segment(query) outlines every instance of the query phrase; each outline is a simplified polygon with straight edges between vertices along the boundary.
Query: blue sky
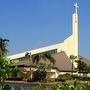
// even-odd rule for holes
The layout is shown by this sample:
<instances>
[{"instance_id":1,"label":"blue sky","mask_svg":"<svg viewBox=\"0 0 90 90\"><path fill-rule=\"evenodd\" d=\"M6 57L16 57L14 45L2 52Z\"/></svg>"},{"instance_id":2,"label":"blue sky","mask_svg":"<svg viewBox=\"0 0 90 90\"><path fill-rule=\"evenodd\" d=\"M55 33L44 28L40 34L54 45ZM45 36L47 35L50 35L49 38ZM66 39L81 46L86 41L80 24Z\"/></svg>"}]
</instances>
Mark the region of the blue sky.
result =
<instances>
[{"instance_id":1,"label":"blue sky","mask_svg":"<svg viewBox=\"0 0 90 90\"><path fill-rule=\"evenodd\" d=\"M67 38L72 32L72 14L74 10L73 8L73 4L76 2L78 2L79 6L80 7L78 11L79 17L79 54L86 57L90 59L90 19L90 0L50 0L0 0L0 37L6 38L10 40L8 48L9 50L9 55L25 51L36 48L50 45L61 42Z\"/></svg>"}]
</instances>

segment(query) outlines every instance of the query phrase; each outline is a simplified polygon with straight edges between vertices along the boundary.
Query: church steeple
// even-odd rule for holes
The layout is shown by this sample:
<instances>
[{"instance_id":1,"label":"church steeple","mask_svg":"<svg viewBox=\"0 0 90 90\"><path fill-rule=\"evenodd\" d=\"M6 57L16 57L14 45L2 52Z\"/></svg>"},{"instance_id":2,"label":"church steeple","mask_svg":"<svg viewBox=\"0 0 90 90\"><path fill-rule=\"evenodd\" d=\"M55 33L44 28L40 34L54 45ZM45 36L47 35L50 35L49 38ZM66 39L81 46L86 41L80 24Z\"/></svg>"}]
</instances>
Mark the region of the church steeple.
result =
<instances>
[{"instance_id":1,"label":"church steeple","mask_svg":"<svg viewBox=\"0 0 90 90\"><path fill-rule=\"evenodd\" d=\"M77 10L79 7L77 3L75 3L74 6L74 10L75 10L72 16L72 28L73 34L72 32L73 38L74 48L74 52L77 57L78 55L78 11Z\"/></svg>"}]
</instances>

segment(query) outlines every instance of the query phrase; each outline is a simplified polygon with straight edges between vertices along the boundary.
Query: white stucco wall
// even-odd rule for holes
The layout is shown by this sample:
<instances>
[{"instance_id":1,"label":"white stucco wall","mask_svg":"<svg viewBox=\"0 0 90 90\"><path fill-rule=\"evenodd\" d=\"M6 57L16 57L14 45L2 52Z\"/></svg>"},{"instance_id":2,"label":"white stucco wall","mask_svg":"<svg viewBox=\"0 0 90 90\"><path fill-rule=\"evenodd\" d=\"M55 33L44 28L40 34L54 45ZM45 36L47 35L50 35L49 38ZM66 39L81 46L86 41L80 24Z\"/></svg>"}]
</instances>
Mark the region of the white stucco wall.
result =
<instances>
[{"instance_id":1,"label":"white stucco wall","mask_svg":"<svg viewBox=\"0 0 90 90\"><path fill-rule=\"evenodd\" d=\"M12 59L20 58L25 56L26 52L33 54L31 55L35 54L47 51L55 49L57 49L57 52L60 52L62 49L63 45L62 44L64 43L60 43L56 44L44 47L32 50L21 53L16 54L8 56L6 57Z\"/></svg>"}]
</instances>

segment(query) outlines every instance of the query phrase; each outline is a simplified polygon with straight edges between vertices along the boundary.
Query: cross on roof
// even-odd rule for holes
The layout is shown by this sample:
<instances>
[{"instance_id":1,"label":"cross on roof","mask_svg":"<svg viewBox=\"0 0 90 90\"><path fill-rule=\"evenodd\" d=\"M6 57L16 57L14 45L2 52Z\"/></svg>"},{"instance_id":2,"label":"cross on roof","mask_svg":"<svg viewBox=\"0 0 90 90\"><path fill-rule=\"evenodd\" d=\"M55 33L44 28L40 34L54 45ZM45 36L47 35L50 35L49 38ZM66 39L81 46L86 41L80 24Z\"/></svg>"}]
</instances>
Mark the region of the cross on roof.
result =
<instances>
[{"instance_id":1,"label":"cross on roof","mask_svg":"<svg viewBox=\"0 0 90 90\"><path fill-rule=\"evenodd\" d=\"M77 3L74 4L75 9L75 13L77 13L77 10L79 7Z\"/></svg>"}]
</instances>

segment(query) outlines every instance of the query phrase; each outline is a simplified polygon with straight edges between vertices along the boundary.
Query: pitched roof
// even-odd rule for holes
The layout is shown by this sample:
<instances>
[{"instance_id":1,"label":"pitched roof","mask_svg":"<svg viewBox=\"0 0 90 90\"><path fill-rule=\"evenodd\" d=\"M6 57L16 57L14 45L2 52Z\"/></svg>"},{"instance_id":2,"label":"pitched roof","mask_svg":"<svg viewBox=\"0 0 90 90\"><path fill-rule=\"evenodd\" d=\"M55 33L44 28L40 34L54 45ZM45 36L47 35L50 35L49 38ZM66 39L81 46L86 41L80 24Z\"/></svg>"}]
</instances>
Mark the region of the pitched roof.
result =
<instances>
[{"instance_id":1,"label":"pitched roof","mask_svg":"<svg viewBox=\"0 0 90 90\"><path fill-rule=\"evenodd\" d=\"M61 51L61 52L53 55L53 57L54 57L56 61L55 66L56 67L61 71L67 71L67 72L72 70L72 64L70 60L64 51ZM73 66L73 71L76 71L74 67Z\"/></svg>"},{"instance_id":2,"label":"pitched roof","mask_svg":"<svg viewBox=\"0 0 90 90\"><path fill-rule=\"evenodd\" d=\"M63 71L68 72L72 70L72 64L68 57L64 51L62 51L59 53L53 54L54 59L55 57L56 62L54 66L56 68L60 71ZM19 62L12 65L13 66L28 66L32 64L32 60L30 60L26 59L28 60L23 60ZM46 61L44 62L48 63L50 62ZM76 71L74 67L73 70L74 71Z\"/></svg>"},{"instance_id":3,"label":"pitched roof","mask_svg":"<svg viewBox=\"0 0 90 90\"><path fill-rule=\"evenodd\" d=\"M13 64L10 66L30 66L32 64L32 60L28 59L24 60L23 60Z\"/></svg>"}]
</instances>

